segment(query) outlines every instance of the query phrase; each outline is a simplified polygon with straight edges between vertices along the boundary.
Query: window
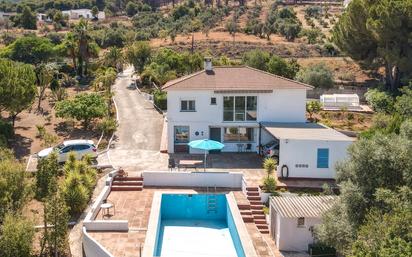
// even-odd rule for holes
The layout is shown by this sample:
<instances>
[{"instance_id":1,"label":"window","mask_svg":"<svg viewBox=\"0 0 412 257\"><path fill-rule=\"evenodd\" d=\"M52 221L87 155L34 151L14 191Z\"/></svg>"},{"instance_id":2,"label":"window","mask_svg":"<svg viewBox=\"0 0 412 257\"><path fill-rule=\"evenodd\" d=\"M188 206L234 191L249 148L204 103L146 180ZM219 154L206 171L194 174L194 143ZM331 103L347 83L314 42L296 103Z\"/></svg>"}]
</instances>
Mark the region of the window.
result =
<instances>
[{"instance_id":1,"label":"window","mask_svg":"<svg viewBox=\"0 0 412 257\"><path fill-rule=\"evenodd\" d=\"M174 127L175 133L175 143L188 143L189 141L189 130L190 132L189 126L176 126Z\"/></svg>"},{"instance_id":2,"label":"window","mask_svg":"<svg viewBox=\"0 0 412 257\"><path fill-rule=\"evenodd\" d=\"M181 110L182 112L189 111L195 111L195 101L193 100L182 100L181 103Z\"/></svg>"},{"instance_id":3,"label":"window","mask_svg":"<svg viewBox=\"0 0 412 257\"><path fill-rule=\"evenodd\" d=\"M297 225L298 227L302 227L305 226L305 218L303 217L299 217L297 220Z\"/></svg>"},{"instance_id":4,"label":"window","mask_svg":"<svg viewBox=\"0 0 412 257\"><path fill-rule=\"evenodd\" d=\"M73 145L73 150L76 151L81 151L89 149L91 147L88 145L75 145L74 147Z\"/></svg>"},{"instance_id":5,"label":"window","mask_svg":"<svg viewBox=\"0 0 412 257\"><path fill-rule=\"evenodd\" d=\"M61 153L67 153L73 150L73 146L69 146L65 147L65 148L61 150Z\"/></svg>"},{"instance_id":6,"label":"window","mask_svg":"<svg viewBox=\"0 0 412 257\"><path fill-rule=\"evenodd\" d=\"M212 105L216 105L216 97L211 97L211 101L210 104Z\"/></svg>"},{"instance_id":7,"label":"window","mask_svg":"<svg viewBox=\"0 0 412 257\"><path fill-rule=\"evenodd\" d=\"M256 121L257 107L257 96L225 96L224 100L223 121Z\"/></svg>"},{"instance_id":8,"label":"window","mask_svg":"<svg viewBox=\"0 0 412 257\"><path fill-rule=\"evenodd\" d=\"M329 149L318 149L317 154L317 168L328 168L329 166Z\"/></svg>"},{"instance_id":9,"label":"window","mask_svg":"<svg viewBox=\"0 0 412 257\"><path fill-rule=\"evenodd\" d=\"M238 127L227 127L225 128L224 129L224 141L227 142L251 142L255 139L253 137L254 135L254 129L252 128Z\"/></svg>"}]
</instances>

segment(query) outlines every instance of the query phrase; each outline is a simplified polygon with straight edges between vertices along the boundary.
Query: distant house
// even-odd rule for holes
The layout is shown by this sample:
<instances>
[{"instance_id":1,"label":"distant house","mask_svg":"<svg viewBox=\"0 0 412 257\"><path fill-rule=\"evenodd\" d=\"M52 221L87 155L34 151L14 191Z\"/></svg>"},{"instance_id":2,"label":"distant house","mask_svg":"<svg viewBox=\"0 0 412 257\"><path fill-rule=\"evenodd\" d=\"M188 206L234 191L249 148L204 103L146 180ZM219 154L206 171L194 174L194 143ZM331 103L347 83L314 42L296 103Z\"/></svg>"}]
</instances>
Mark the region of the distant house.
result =
<instances>
[{"instance_id":1,"label":"distant house","mask_svg":"<svg viewBox=\"0 0 412 257\"><path fill-rule=\"evenodd\" d=\"M167 117L168 153L204 153L198 150L189 148L187 144L192 140L205 139L210 139L221 142L225 145L221 152L253 152L264 154L264 146L271 142L277 144L279 159L278 175L284 177L311 178L322 178L329 179L335 177L335 162L345 159L347 147L352 143L352 139L332 129L322 125L306 122L306 91L312 89L311 86L246 66L230 67L213 67L210 59L206 58L204 70L192 74L166 83L163 88L167 93Z\"/></svg>"},{"instance_id":2,"label":"distant house","mask_svg":"<svg viewBox=\"0 0 412 257\"><path fill-rule=\"evenodd\" d=\"M10 19L11 18L17 15L17 13L13 12L1 12L0 10L0 20Z\"/></svg>"},{"instance_id":3,"label":"distant house","mask_svg":"<svg viewBox=\"0 0 412 257\"><path fill-rule=\"evenodd\" d=\"M336 196L279 196L275 197L271 197L270 202L269 214L270 216L270 233L273 238L278 249L284 251L308 251L308 245L314 242L313 234L312 231L314 226L319 224L322 222L321 217L324 212L330 209L336 200Z\"/></svg>"},{"instance_id":4,"label":"distant house","mask_svg":"<svg viewBox=\"0 0 412 257\"><path fill-rule=\"evenodd\" d=\"M36 16L37 16L37 20L40 22L52 22L52 19L51 18L46 15L48 14L41 13L37 13Z\"/></svg>"},{"instance_id":5,"label":"distant house","mask_svg":"<svg viewBox=\"0 0 412 257\"><path fill-rule=\"evenodd\" d=\"M69 19L73 20L82 19L80 18L89 19L93 19L94 17L90 9L74 9L72 10L62 11L62 14L69 17ZM102 20L103 20L107 17L105 17L105 12L101 11L100 10L97 16L97 19Z\"/></svg>"}]
</instances>

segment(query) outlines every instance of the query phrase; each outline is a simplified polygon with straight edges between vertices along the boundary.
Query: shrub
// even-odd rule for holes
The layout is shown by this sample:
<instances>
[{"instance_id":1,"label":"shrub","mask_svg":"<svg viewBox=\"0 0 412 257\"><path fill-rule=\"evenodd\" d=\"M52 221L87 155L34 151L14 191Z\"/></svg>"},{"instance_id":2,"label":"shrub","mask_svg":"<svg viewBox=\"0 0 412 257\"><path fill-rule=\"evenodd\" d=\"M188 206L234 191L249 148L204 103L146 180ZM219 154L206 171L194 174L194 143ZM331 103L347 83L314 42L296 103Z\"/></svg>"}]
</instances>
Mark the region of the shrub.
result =
<instances>
[{"instance_id":1,"label":"shrub","mask_svg":"<svg viewBox=\"0 0 412 257\"><path fill-rule=\"evenodd\" d=\"M243 56L243 63L244 63L249 66L257 69L267 71L267 61L268 63L270 57L269 53L258 49L254 50L252 50L248 52L246 52Z\"/></svg>"},{"instance_id":2,"label":"shrub","mask_svg":"<svg viewBox=\"0 0 412 257\"><path fill-rule=\"evenodd\" d=\"M276 179L273 177L266 177L263 182L262 190L263 189L266 193L274 193L276 192L277 184Z\"/></svg>"},{"instance_id":3,"label":"shrub","mask_svg":"<svg viewBox=\"0 0 412 257\"><path fill-rule=\"evenodd\" d=\"M322 11L322 10L321 6L320 6L314 5L316 6L309 6L306 8L305 9L305 18L306 16L309 17L319 17Z\"/></svg>"},{"instance_id":4,"label":"shrub","mask_svg":"<svg viewBox=\"0 0 412 257\"><path fill-rule=\"evenodd\" d=\"M76 215L81 213L85 208L87 204L89 197L89 190L83 184L82 178L78 172L70 172L64 182L62 191L66 203L69 208L69 213L72 215Z\"/></svg>"},{"instance_id":5,"label":"shrub","mask_svg":"<svg viewBox=\"0 0 412 257\"><path fill-rule=\"evenodd\" d=\"M155 90L154 95L154 104L162 110L167 110L167 93L163 91L157 90Z\"/></svg>"},{"instance_id":6,"label":"shrub","mask_svg":"<svg viewBox=\"0 0 412 257\"><path fill-rule=\"evenodd\" d=\"M386 92L381 91L377 89L368 89L368 90L365 94L365 98L368 103L372 108L373 110L377 112L388 113L392 113L394 109L394 100L392 96L391 96Z\"/></svg>"},{"instance_id":7,"label":"shrub","mask_svg":"<svg viewBox=\"0 0 412 257\"><path fill-rule=\"evenodd\" d=\"M278 56L274 55L275 56L272 56L267 64L267 66L268 72L284 77L291 79L293 79L296 75L300 68L300 66L295 59L288 61Z\"/></svg>"},{"instance_id":8,"label":"shrub","mask_svg":"<svg viewBox=\"0 0 412 257\"><path fill-rule=\"evenodd\" d=\"M297 80L313 86L317 88L329 88L333 87L334 84L333 75L332 71L323 63L319 63L300 70L297 74L296 78Z\"/></svg>"},{"instance_id":9,"label":"shrub","mask_svg":"<svg viewBox=\"0 0 412 257\"><path fill-rule=\"evenodd\" d=\"M270 176L276 168L277 162L272 158L266 158L263 163L263 167L265 170L267 174L268 179Z\"/></svg>"},{"instance_id":10,"label":"shrub","mask_svg":"<svg viewBox=\"0 0 412 257\"><path fill-rule=\"evenodd\" d=\"M8 142L8 139L11 139L14 135L14 131L13 126L11 123L1 120L0 121L0 146L6 146Z\"/></svg>"},{"instance_id":11,"label":"shrub","mask_svg":"<svg viewBox=\"0 0 412 257\"><path fill-rule=\"evenodd\" d=\"M5 217L4 221L1 225L0 229L1 233L0 248L0 256L5 257L28 257L32 256L32 251L34 235L35 233L34 228L34 224L28 220L23 218L24 217L14 215L10 213Z\"/></svg>"},{"instance_id":12,"label":"shrub","mask_svg":"<svg viewBox=\"0 0 412 257\"><path fill-rule=\"evenodd\" d=\"M111 118L104 118L98 125L98 129L104 133L106 135L110 135L114 133L117 129L118 124L117 123L115 119Z\"/></svg>"}]
</instances>

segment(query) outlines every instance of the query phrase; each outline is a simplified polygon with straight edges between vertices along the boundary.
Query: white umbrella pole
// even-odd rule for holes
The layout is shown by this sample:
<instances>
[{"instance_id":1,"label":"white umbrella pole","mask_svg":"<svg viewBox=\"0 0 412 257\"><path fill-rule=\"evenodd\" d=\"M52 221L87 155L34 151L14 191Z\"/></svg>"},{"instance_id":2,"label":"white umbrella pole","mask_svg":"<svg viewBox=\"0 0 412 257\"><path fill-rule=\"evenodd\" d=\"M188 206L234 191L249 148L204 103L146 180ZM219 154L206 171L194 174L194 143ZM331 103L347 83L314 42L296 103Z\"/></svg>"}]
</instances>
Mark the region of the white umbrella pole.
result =
<instances>
[{"instance_id":1,"label":"white umbrella pole","mask_svg":"<svg viewBox=\"0 0 412 257\"><path fill-rule=\"evenodd\" d=\"M206 165L207 151L208 150L205 150L204 161L204 171L205 173Z\"/></svg>"}]
</instances>

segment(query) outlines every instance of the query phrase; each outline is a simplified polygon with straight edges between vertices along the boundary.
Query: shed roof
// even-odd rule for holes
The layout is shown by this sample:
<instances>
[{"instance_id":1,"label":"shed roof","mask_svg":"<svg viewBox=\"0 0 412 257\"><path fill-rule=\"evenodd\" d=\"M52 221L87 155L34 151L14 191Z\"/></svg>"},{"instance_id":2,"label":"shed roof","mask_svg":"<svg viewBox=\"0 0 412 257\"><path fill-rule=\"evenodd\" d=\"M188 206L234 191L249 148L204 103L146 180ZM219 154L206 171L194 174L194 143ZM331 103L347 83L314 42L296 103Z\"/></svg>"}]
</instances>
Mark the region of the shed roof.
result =
<instances>
[{"instance_id":1,"label":"shed roof","mask_svg":"<svg viewBox=\"0 0 412 257\"><path fill-rule=\"evenodd\" d=\"M331 208L337 198L336 196L277 196L275 197L271 197L271 205L281 217L293 218L304 217L320 217L323 213Z\"/></svg>"},{"instance_id":2,"label":"shed roof","mask_svg":"<svg viewBox=\"0 0 412 257\"><path fill-rule=\"evenodd\" d=\"M263 71L246 66L232 66L228 67L224 66L214 67L212 71L203 70L177 79L167 82L163 87L163 89L168 90L178 89L179 90L185 89L186 90L262 90L285 89L312 89L313 87L309 85L296 81L285 78Z\"/></svg>"},{"instance_id":3,"label":"shed roof","mask_svg":"<svg viewBox=\"0 0 412 257\"><path fill-rule=\"evenodd\" d=\"M316 140L339 141L354 141L355 139L347 136L333 129L317 123L303 123L305 122L297 123L287 123L265 122L261 122L262 125L270 134L279 139L287 139L310 140Z\"/></svg>"}]
</instances>

